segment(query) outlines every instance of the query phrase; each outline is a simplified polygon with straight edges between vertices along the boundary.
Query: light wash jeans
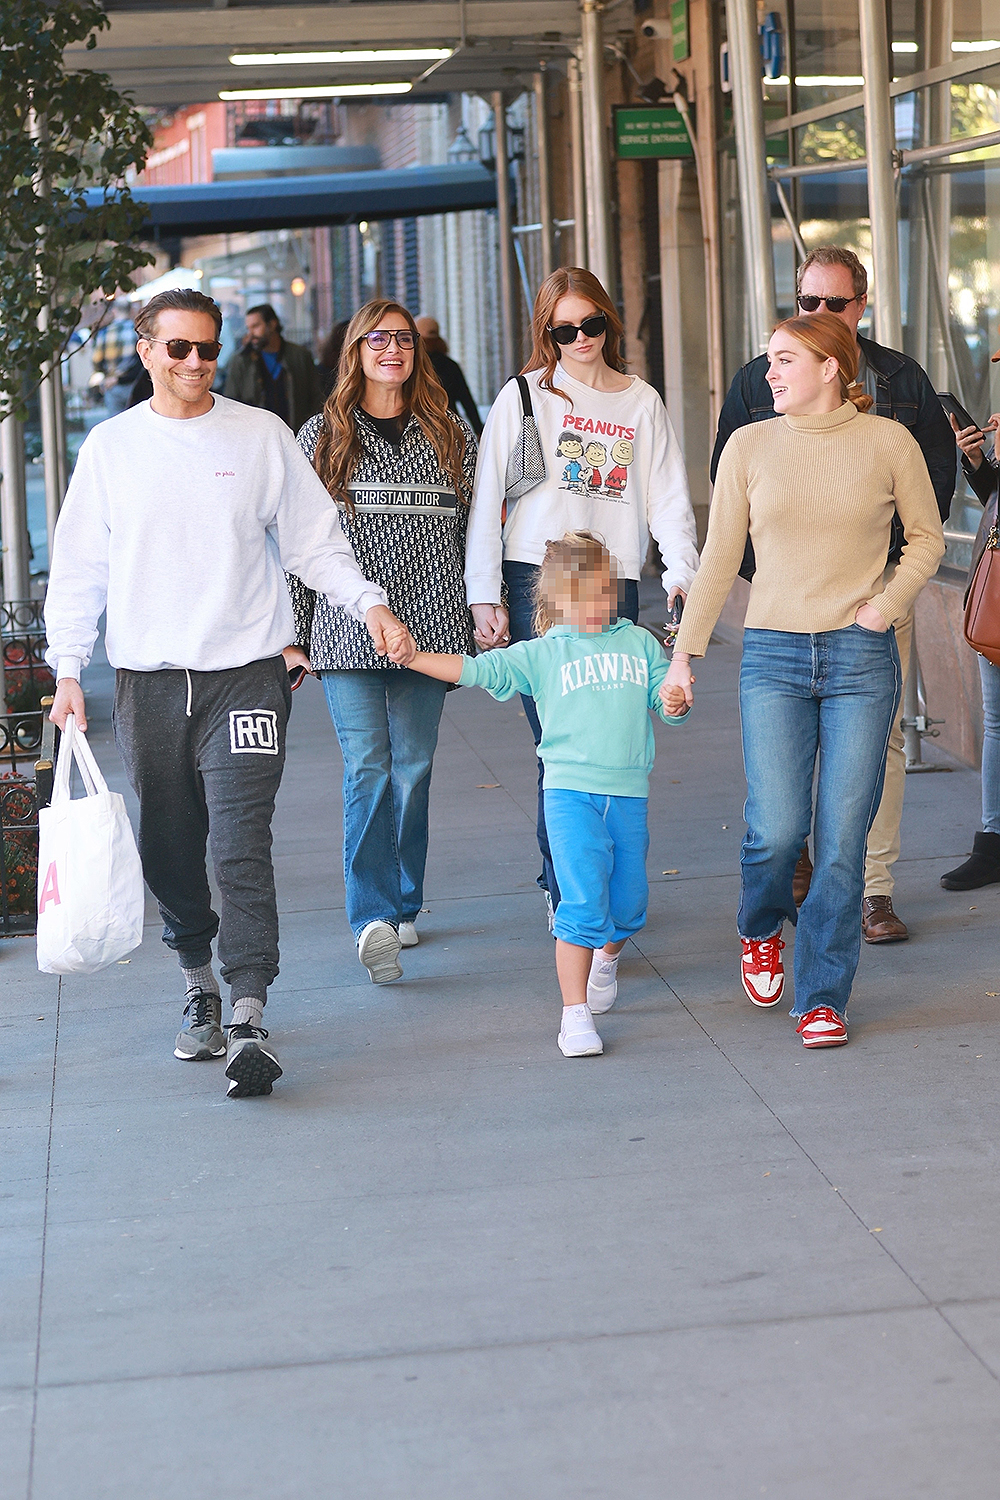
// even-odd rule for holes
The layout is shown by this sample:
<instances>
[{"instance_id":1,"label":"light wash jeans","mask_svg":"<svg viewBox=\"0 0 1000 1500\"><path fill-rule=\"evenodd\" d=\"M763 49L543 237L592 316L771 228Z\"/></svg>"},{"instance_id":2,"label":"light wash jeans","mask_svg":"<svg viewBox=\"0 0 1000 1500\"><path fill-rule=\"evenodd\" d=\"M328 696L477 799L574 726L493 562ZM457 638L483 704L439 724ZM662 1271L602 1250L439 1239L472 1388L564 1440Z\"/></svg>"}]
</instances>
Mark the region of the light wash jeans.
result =
<instances>
[{"instance_id":1,"label":"light wash jeans","mask_svg":"<svg viewBox=\"0 0 1000 1500\"><path fill-rule=\"evenodd\" d=\"M980 655L978 659L981 678L983 710L982 781L982 823L984 832L1000 834L1000 669Z\"/></svg>"},{"instance_id":2,"label":"light wash jeans","mask_svg":"<svg viewBox=\"0 0 1000 1500\"><path fill-rule=\"evenodd\" d=\"M854 624L843 629L814 635L754 629L744 631L740 692L744 758L748 787L745 815L748 826L741 853L742 895L737 927L742 937L759 940L777 935L786 919L797 924L794 964L795 998L792 1015L800 1016L821 1005L845 1015L860 952L860 919L866 839L882 794L887 747L902 684L894 632L877 633ZM817 754L819 758L814 825L814 870L807 899L797 914L792 889L795 864L809 829Z\"/></svg>"},{"instance_id":3,"label":"light wash jeans","mask_svg":"<svg viewBox=\"0 0 1000 1500\"><path fill-rule=\"evenodd\" d=\"M447 684L414 672L372 669L327 671L320 676L344 760L344 863L347 917L356 938L371 921L384 920L397 927L401 921L414 921L421 907L428 838L428 805L431 771Z\"/></svg>"}]
</instances>

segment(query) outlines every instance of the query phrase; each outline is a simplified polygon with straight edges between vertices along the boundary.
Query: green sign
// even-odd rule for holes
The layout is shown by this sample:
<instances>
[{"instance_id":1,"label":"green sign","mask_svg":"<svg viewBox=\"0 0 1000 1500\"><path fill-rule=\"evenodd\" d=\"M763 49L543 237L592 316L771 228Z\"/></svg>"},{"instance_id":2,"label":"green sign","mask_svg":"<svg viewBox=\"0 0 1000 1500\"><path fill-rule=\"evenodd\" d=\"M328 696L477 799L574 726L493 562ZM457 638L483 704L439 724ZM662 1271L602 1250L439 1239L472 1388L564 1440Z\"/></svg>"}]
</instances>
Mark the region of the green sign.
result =
<instances>
[{"instance_id":1,"label":"green sign","mask_svg":"<svg viewBox=\"0 0 1000 1500\"><path fill-rule=\"evenodd\" d=\"M693 149L682 117L674 106L657 105L653 106L617 106L614 112L616 153L619 158L684 158L693 156Z\"/></svg>"},{"instance_id":2,"label":"green sign","mask_svg":"<svg viewBox=\"0 0 1000 1500\"><path fill-rule=\"evenodd\" d=\"M675 63L686 60L690 55L688 20L688 0L671 0L670 17L672 40L672 58Z\"/></svg>"}]
</instances>

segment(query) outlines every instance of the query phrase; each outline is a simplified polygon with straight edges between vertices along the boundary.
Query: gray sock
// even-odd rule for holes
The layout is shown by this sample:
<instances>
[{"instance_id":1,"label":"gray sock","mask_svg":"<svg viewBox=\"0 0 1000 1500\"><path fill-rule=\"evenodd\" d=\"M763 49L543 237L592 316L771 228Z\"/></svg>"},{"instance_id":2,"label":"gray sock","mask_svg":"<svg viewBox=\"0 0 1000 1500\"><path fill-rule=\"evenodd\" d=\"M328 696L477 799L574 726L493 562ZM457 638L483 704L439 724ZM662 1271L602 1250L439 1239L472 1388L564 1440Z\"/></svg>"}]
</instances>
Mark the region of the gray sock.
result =
<instances>
[{"instance_id":1,"label":"gray sock","mask_svg":"<svg viewBox=\"0 0 1000 1500\"><path fill-rule=\"evenodd\" d=\"M197 967L189 968L182 966L182 973L184 977L188 997L198 993L220 995L218 983L213 972L211 961L207 964Z\"/></svg>"},{"instance_id":2,"label":"gray sock","mask_svg":"<svg viewBox=\"0 0 1000 1500\"><path fill-rule=\"evenodd\" d=\"M262 1025L264 1002L258 997L246 997L233 1000L233 1025L248 1025L260 1029Z\"/></svg>"}]
</instances>

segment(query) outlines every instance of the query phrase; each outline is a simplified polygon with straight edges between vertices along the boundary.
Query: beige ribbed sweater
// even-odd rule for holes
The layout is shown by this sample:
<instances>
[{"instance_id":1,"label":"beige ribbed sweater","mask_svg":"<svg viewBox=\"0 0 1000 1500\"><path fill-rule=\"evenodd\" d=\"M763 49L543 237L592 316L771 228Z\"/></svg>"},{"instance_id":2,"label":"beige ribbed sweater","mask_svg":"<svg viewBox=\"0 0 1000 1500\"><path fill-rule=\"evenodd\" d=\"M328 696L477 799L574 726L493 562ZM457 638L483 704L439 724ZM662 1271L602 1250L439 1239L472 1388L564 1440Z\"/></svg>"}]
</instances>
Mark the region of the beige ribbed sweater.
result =
<instances>
[{"instance_id":1,"label":"beige ribbed sweater","mask_svg":"<svg viewBox=\"0 0 1000 1500\"><path fill-rule=\"evenodd\" d=\"M740 567L749 533L757 560L745 623L747 627L798 633L817 633L850 627L860 604L871 603L890 625L905 615L937 567L944 550L941 519L921 449L903 425L889 419L860 413L847 401L833 412L806 416L784 416L744 426L729 438L719 464L702 563L690 590L676 644L677 650L701 657ZM907 543L891 581L882 588L894 507L903 523Z\"/></svg>"}]
</instances>

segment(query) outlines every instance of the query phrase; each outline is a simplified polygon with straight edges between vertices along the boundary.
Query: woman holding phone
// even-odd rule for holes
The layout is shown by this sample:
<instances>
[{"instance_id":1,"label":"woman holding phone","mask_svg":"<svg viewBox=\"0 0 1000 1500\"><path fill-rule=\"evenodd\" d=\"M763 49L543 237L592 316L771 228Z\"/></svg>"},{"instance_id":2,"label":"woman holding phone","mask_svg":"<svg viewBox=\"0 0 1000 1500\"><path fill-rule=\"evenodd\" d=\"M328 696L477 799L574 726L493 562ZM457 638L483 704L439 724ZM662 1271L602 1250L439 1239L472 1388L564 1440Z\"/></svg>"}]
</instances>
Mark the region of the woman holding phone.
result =
<instances>
[{"instance_id":1,"label":"woman holding phone","mask_svg":"<svg viewBox=\"0 0 1000 1500\"><path fill-rule=\"evenodd\" d=\"M339 509L343 528L366 576L382 585L398 618L405 621L423 651L461 652L471 649L471 622L462 587L465 537L477 446L469 426L448 409L447 397L424 351L411 313L392 300L378 299L360 308L346 330L336 384L321 414L305 424L297 439ZM431 771L446 686L377 656L364 630L342 610L289 577L298 642L285 653L289 669L303 668L319 674L344 760L344 860L347 916L357 942L359 959L377 985L401 978L400 949L419 942L414 923L422 905Z\"/></svg>"},{"instance_id":2,"label":"woman holding phone","mask_svg":"<svg viewBox=\"0 0 1000 1500\"><path fill-rule=\"evenodd\" d=\"M465 577L479 647L486 649L534 637L537 582L548 542L569 531L598 534L614 558L619 582L616 616L638 621L638 582L652 536L657 541L664 569L662 579L669 606L683 598L698 566L695 526L682 454L660 396L647 382L625 373L621 350L624 330L612 300L598 279L586 269L561 267L544 280L534 304L531 355L523 371L544 462L545 478L509 506L506 501L508 463L521 438L524 414L518 382L507 382L491 409L482 438L469 523ZM559 896L546 835L540 762L537 837L544 865L538 883L547 896L550 918ZM537 748L542 729L532 698L521 699Z\"/></svg>"}]
</instances>

